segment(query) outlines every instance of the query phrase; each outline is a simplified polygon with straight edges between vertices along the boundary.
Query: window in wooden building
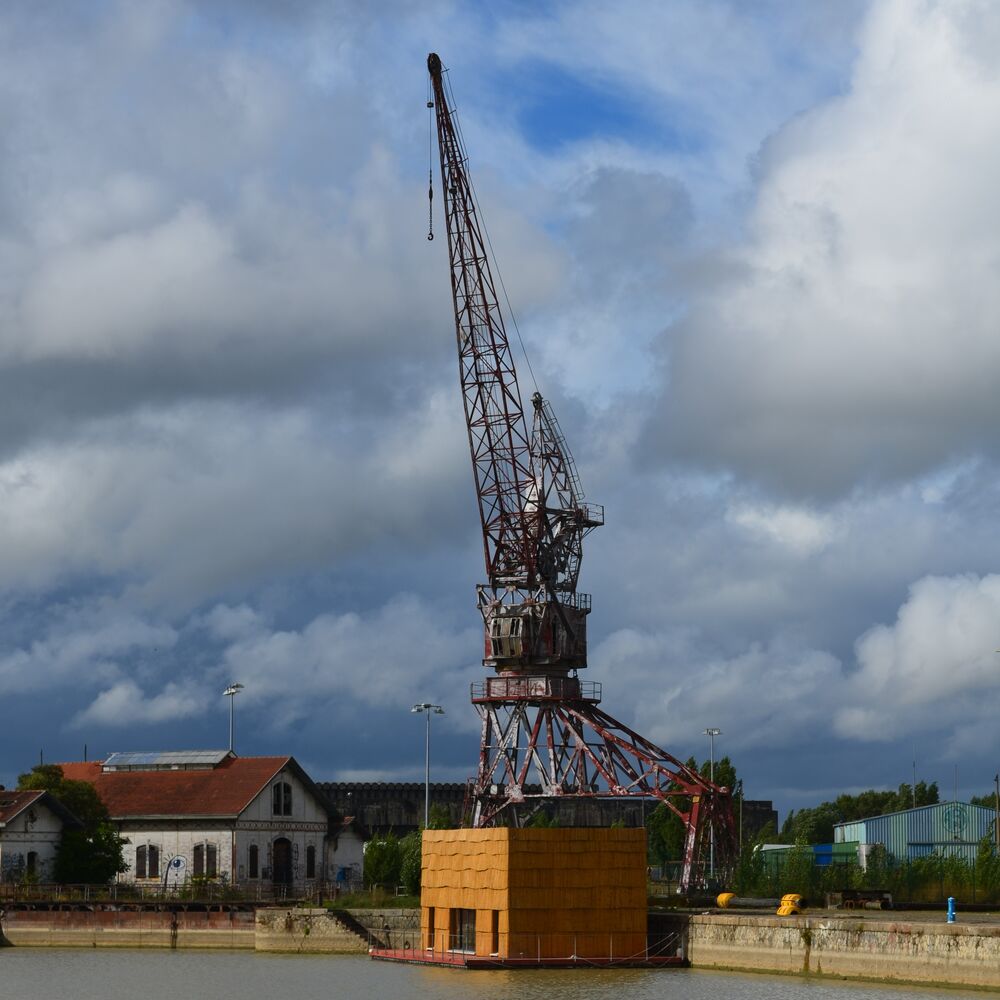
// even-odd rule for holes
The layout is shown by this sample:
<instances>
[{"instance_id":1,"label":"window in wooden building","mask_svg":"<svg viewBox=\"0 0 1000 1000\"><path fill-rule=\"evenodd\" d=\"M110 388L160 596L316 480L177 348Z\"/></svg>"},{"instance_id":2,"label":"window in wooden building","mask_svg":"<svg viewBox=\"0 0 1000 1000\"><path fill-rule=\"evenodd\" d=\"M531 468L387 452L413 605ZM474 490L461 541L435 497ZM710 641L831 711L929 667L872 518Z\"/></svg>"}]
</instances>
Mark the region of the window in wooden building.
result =
<instances>
[{"instance_id":1,"label":"window in wooden building","mask_svg":"<svg viewBox=\"0 0 1000 1000\"><path fill-rule=\"evenodd\" d=\"M316 870L316 850L314 845L308 845L306 851L306 878L315 878Z\"/></svg>"},{"instance_id":2,"label":"window in wooden building","mask_svg":"<svg viewBox=\"0 0 1000 1000\"><path fill-rule=\"evenodd\" d=\"M455 908L450 910L450 950L471 953L475 953L476 917L476 911L472 909L463 909Z\"/></svg>"},{"instance_id":3,"label":"window in wooden building","mask_svg":"<svg viewBox=\"0 0 1000 1000\"><path fill-rule=\"evenodd\" d=\"M257 844L250 844L248 851L248 859L249 877L255 879L259 877L259 849Z\"/></svg>"}]
</instances>

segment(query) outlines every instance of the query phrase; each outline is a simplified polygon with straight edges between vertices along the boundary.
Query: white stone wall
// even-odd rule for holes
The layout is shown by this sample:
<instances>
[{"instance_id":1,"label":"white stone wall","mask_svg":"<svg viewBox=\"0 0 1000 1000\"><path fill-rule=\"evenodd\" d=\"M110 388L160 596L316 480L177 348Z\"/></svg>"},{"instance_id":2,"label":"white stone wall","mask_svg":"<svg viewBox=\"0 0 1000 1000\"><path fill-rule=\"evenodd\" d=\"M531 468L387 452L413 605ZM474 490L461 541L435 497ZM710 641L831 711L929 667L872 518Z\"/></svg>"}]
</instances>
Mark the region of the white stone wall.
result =
<instances>
[{"instance_id":1,"label":"white stone wall","mask_svg":"<svg viewBox=\"0 0 1000 1000\"><path fill-rule=\"evenodd\" d=\"M125 820L119 823L120 834L129 840L123 851L129 870L118 877L125 882L136 881L136 850L140 845L152 844L159 848L159 876L154 879L137 880L149 883L163 882L166 871L166 867L172 858L179 856L185 859L184 879L194 878L194 845L213 843L217 848L217 877L232 881L233 832L232 824L218 821L180 819L158 823Z\"/></svg>"},{"instance_id":2,"label":"white stone wall","mask_svg":"<svg viewBox=\"0 0 1000 1000\"><path fill-rule=\"evenodd\" d=\"M306 869L307 850L311 845L315 850L315 879L331 879L337 874L328 855L327 835L328 820L326 811L291 769L287 768L274 777L260 792L235 821L213 821L193 819L179 819L157 823L123 820L119 825L121 833L131 841L125 848L125 858L130 867L119 879L128 882L135 881L136 849L143 844L155 844L160 850L159 882L163 881L167 864L177 855L185 858L184 877L194 878L194 846L199 843L215 842L218 849L217 876L230 882L271 884L273 877L272 853L274 841L283 837L290 841L293 883L300 886L307 882ZM291 815L273 815L273 786L281 781L290 784L292 791ZM249 875L249 847L257 844L259 854L258 877L253 881Z\"/></svg>"},{"instance_id":3,"label":"white stone wall","mask_svg":"<svg viewBox=\"0 0 1000 1000\"><path fill-rule=\"evenodd\" d=\"M39 882L49 882L53 880L55 855L61 838L63 826L62 820L46 806L37 802L30 805L10 821L0 832L0 877L4 880L21 881L27 868L28 853L33 851L37 853L36 872Z\"/></svg>"},{"instance_id":4,"label":"white stone wall","mask_svg":"<svg viewBox=\"0 0 1000 1000\"><path fill-rule=\"evenodd\" d=\"M340 868L346 869L346 877L348 882L359 880L363 873L364 849L364 842L361 836L351 829L344 829L339 833L335 849L331 840L330 849L330 859L329 864L331 881L335 881Z\"/></svg>"},{"instance_id":5,"label":"white stone wall","mask_svg":"<svg viewBox=\"0 0 1000 1000\"><path fill-rule=\"evenodd\" d=\"M273 878L273 843L281 837L290 840L293 884L301 885L307 881L307 851L310 846L315 850L315 879L328 879L332 877L327 842L328 819L326 810L299 779L291 768L286 768L272 779L241 814L236 824L237 877L240 882L250 882L249 849L254 843L258 849L259 864L257 881L269 884ZM292 787L291 815L286 816L273 814L273 787L282 781Z\"/></svg>"}]
</instances>

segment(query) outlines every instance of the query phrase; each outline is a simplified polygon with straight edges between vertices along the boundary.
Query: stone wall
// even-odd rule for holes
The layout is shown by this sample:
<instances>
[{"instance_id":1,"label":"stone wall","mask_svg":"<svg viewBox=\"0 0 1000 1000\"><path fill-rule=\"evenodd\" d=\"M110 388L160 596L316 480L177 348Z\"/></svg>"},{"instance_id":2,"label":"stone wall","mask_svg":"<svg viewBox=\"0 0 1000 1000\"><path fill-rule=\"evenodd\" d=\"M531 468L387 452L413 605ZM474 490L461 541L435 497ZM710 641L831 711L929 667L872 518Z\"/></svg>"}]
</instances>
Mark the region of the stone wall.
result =
<instances>
[{"instance_id":1,"label":"stone wall","mask_svg":"<svg viewBox=\"0 0 1000 1000\"><path fill-rule=\"evenodd\" d=\"M193 948L252 949L254 945L254 915L252 911L176 911L135 908L117 909L41 910L7 910L0 925L7 942L14 946L70 947Z\"/></svg>"},{"instance_id":2,"label":"stone wall","mask_svg":"<svg viewBox=\"0 0 1000 1000\"><path fill-rule=\"evenodd\" d=\"M284 908L192 910L97 906L77 909L7 909L0 921L0 932L11 946L242 949L274 952L367 953L369 943L365 930L348 916L345 922L325 909ZM387 920L402 924L403 918L392 915L408 911L388 911L385 917L378 911L364 911L373 927L382 927ZM411 911L413 924L419 921L418 911Z\"/></svg>"},{"instance_id":3,"label":"stone wall","mask_svg":"<svg viewBox=\"0 0 1000 1000\"><path fill-rule=\"evenodd\" d=\"M318 953L333 954L368 953L368 943L363 937L346 927L335 915L326 909L308 908L293 908L289 909L258 909L254 940L255 950L269 952Z\"/></svg>"},{"instance_id":4,"label":"stone wall","mask_svg":"<svg viewBox=\"0 0 1000 1000\"><path fill-rule=\"evenodd\" d=\"M706 914L691 917L688 929L687 956L693 967L774 972L919 983L1000 987L1000 924L949 923L939 922L857 918L820 914L786 918L752 915Z\"/></svg>"}]
</instances>

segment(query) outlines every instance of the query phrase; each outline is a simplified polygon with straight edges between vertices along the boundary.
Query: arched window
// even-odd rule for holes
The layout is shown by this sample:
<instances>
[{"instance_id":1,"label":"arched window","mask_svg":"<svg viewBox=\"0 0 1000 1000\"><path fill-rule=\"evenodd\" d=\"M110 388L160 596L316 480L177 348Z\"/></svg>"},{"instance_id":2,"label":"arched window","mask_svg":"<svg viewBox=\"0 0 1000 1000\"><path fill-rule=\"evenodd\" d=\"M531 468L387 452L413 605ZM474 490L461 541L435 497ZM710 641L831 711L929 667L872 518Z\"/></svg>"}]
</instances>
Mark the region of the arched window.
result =
<instances>
[{"instance_id":1,"label":"arched window","mask_svg":"<svg viewBox=\"0 0 1000 1000\"><path fill-rule=\"evenodd\" d=\"M146 845L139 845L136 849L135 878L142 879L146 878L147 860L147 850Z\"/></svg>"},{"instance_id":2,"label":"arched window","mask_svg":"<svg viewBox=\"0 0 1000 1000\"><path fill-rule=\"evenodd\" d=\"M157 846L150 844L147 849L147 877L151 879L159 878L159 850Z\"/></svg>"},{"instance_id":3,"label":"arched window","mask_svg":"<svg viewBox=\"0 0 1000 1000\"><path fill-rule=\"evenodd\" d=\"M194 845L193 852L194 876L213 878L218 875L218 849L215 843L200 843Z\"/></svg>"},{"instance_id":4,"label":"arched window","mask_svg":"<svg viewBox=\"0 0 1000 1000\"><path fill-rule=\"evenodd\" d=\"M316 860L316 850L314 845L308 845L306 851L306 878L315 878Z\"/></svg>"},{"instance_id":5,"label":"arched window","mask_svg":"<svg viewBox=\"0 0 1000 1000\"><path fill-rule=\"evenodd\" d=\"M248 851L248 861L249 877L255 879L259 877L259 847L255 844L250 844Z\"/></svg>"},{"instance_id":6,"label":"arched window","mask_svg":"<svg viewBox=\"0 0 1000 1000\"><path fill-rule=\"evenodd\" d=\"M278 782L273 786L272 793L272 809L273 815L284 816L292 816L292 790L291 785L285 782Z\"/></svg>"},{"instance_id":7,"label":"arched window","mask_svg":"<svg viewBox=\"0 0 1000 1000\"><path fill-rule=\"evenodd\" d=\"M26 871L28 876L34 876L37 872L38 853L34 851L30 851L27 853L26 866Z\"/></svg>"}]
</instances>

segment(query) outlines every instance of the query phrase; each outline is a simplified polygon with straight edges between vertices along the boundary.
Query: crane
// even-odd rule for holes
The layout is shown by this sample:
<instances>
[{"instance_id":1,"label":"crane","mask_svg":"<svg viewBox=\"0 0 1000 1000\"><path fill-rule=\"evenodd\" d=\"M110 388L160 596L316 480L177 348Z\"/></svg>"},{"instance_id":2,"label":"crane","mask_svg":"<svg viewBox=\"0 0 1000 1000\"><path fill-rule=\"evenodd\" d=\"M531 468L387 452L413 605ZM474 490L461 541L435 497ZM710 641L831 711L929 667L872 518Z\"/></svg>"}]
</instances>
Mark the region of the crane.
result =
<instances>
[{"instance_id":1,"label":"crane","mask_svg":"<svg viewBox=\"0 0 1000 1000\"><path fill-rule=\"evenodd\" d=\"M580 680L579 671L587 667L587 617L591 610L591 596L577 591L585 536L604 523L604 508L586 501L569 448L549 402L537 391L531 396L530 431L491 266L489 248L468 169L468 158L439 55L430 53L427 60L437 137L462 395L484 546L486 582L477 586L477 604L483 620L485 681L472 684L471 697L483 724L478 769L472 788L473 826L516 825L551 798L658 798L684 822L686 833L680 883L685 890L703 882L701 863L713 828L717 853L723 864L734 842L732 795L601 710L602 685Z\"/></svg>"}]
</instances>

